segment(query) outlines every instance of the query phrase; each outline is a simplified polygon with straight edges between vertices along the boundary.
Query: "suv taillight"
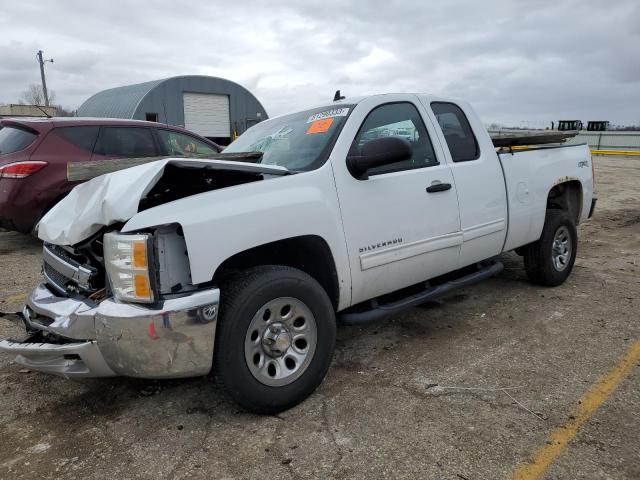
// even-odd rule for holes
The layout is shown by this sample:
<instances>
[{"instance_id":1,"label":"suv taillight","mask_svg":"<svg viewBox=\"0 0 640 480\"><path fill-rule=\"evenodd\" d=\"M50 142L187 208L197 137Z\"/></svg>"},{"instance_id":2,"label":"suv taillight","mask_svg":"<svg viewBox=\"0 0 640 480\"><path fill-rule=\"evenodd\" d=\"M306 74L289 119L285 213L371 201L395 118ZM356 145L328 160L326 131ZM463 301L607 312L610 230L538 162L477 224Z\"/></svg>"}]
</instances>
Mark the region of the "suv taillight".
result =
<instances>
[{"instance_id":1,"label":"suv taillight","mask_svg":"<svg viewBox=\"0 0 640 480\"><path fill-rule=\"evenodd\" d=\"M0 167L0 178L13 178L18 179L27 177L48 165L48 163L43 161L24 161L20 162L15 162Z\"/></svg>"}]
</instances>

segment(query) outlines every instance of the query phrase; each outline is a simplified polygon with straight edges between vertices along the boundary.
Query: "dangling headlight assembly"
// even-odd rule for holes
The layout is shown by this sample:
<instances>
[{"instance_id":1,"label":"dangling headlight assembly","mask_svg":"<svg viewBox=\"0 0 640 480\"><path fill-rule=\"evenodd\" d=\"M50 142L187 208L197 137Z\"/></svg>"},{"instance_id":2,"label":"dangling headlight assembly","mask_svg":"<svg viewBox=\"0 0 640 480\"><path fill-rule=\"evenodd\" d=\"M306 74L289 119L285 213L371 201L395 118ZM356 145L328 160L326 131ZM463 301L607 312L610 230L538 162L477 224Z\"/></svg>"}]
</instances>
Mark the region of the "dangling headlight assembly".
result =
<instances>
[{"instance_id":1,"label":"dangling headlight assembly","mask_svg":"<svg viewBox=\"0 0 640 480\"><path fill-rule=\"evenodd\" d=\"M155 301L154 289L155 279L152 275L152 236L147 234L121 234L113 232L104 234L104 255L105 267L113 293L118 300L143 303L151 303Z\"/></svg>"}]
</instances>

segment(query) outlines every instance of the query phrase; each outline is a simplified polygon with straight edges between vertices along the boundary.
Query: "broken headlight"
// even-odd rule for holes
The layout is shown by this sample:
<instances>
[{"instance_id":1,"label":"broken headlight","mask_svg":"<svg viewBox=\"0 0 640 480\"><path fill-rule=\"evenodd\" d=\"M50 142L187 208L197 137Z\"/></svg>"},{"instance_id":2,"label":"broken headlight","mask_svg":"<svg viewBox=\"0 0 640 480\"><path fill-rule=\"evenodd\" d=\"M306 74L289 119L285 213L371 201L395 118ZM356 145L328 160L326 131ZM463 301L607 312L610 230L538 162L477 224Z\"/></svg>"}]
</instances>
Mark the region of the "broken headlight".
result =
<instances>
[{"instance_id":1,"label":"broken headlight","mask_svg":"<svg viewBox=\"0 0 640 480\"><path fill-rule=\"evenodd\" d=\"M104 256L105 266L112 290L117 300L145 303L153 303L155 299L153 284L153 278L150 271L152 244L152 236L147 234L121 234L112 232L104 234Z\"/></svg>"}]
</instances>

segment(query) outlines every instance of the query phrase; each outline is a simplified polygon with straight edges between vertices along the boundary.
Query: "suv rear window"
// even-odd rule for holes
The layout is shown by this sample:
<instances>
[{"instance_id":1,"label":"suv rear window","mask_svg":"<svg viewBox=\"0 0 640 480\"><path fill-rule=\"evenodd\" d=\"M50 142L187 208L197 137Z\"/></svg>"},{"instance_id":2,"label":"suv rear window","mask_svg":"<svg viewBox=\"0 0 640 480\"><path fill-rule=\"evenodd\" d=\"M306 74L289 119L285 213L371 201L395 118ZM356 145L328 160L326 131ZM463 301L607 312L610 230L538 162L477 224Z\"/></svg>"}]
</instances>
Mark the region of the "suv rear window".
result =
<instances>
[{"instance_id":1,"label":"suv rear window","mask_svg":"<svg viewBox=\"0 0 640 480\"><path fill-rule=\"evenodd\" d=\"M37 134L27 130L11 126L4 126L4 128L0 128L0 155L17 152L26 148L37 138Z\"/></svg>"},{"instance_id":2,"label":"suv rear window","mask_svg":"<svg viewBox=\"0 0 640 480\"><path fill-rule=\"evenodd\" d=\"M96 149L96 153L107 156L130 157L134 158L137 157L156 156L158 154L151 130L149 128L131 127L104 127L100 136L99 144Z\"/></svg>"}]
</instances>

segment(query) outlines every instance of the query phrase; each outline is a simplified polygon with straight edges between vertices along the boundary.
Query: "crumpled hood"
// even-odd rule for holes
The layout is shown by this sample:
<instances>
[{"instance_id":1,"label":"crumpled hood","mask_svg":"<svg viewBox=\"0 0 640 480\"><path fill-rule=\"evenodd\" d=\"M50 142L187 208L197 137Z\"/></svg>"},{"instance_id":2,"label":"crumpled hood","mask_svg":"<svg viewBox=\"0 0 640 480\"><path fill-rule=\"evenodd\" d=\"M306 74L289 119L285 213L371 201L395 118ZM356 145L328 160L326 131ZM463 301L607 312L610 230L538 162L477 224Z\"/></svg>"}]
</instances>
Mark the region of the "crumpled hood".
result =
<instances>
[{"instance_id":1,"label":"crumpled hood","mask_svg":"<svg viewBox=\"0 0 640 480\"><path fill-rule=\"evenodd\" d=\"M232 161L176 158L171 158L155 161L96 177L76 187L44 216L38 226L38 237L46 242L59 245L73 245L98 232L102 227L128 220L138 213L139 202L153 187L163 174L165 167L169 164L188 167L201 167L209 169L251 172L278 175L286 174L290 171L283 167Z\"/></svg>"}]
</instances>

